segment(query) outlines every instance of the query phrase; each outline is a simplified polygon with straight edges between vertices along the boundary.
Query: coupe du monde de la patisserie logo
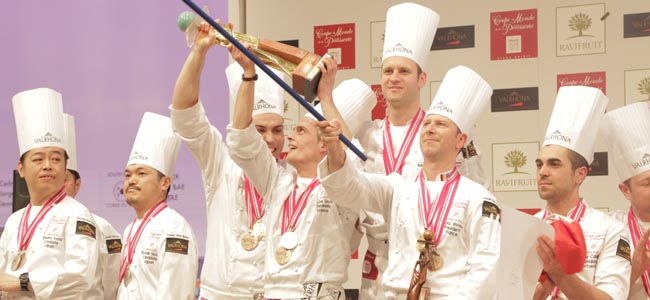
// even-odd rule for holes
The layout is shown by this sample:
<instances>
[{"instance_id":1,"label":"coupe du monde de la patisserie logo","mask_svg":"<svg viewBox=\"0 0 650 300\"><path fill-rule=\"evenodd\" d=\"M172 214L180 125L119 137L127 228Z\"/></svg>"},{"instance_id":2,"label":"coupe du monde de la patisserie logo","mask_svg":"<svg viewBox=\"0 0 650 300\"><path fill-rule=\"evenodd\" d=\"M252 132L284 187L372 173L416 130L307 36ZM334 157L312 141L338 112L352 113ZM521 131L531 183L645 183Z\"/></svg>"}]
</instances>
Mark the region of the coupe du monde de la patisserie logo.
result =
<instances>
[{"instance_id":1,"label":"coupe du monde de la patisserie logo","mask_svg":"<svg viewBox=\"0 0 650 300\"><path fill-rule=\"evenodd\" d=\"M587 5L567 7L558 7L556 13L557 42L556 56L582 55L587 54L605 53L605 23L606 17L604 4L595 4L591 5Z\"/></svg>"},{"instance_id":2,"label":"coupe du monde de la patisserie logo","mask_svg":"<svg viewBox=\"0 0 650 300\"><path fill-rule=\"evenodd\" d=\"M493 166L493 187L494 191L531 191L536 190L536 177L534 160L537 154L539 147L539 142L526 142L522 143L514 143L492 144Z\"/></svg>"}]
</instances>

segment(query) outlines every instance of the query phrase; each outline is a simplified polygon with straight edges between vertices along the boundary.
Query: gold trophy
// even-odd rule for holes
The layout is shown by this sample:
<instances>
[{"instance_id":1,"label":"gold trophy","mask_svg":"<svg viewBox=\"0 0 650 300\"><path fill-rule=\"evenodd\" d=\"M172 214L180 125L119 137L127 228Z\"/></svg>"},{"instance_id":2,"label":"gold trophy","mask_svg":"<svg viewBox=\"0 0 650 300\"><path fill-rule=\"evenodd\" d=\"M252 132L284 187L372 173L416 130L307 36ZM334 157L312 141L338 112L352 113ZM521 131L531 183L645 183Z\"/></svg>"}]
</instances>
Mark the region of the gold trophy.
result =
<instances>
[{"instance_id":1,"label":"gold trophy","mask_svg":"<svg viewBox=\"0 0 650 300\"><path fill-rule=\"evenodd\" d=\"M221 26L238 41L244 42L250 45L250 51L263 62L267 65L283 72L290 76L292 80L292 87L298 93L304 96L306 101L311 102L316 98L318 83L320 79L321 75L318 65L323 58L311 52L279 42L266 39L261 40L257 37L241 33L233 32L227 27ZM180 30L185 32L188 47L192 47L194 39L198 31L198 27L204 21L201 17L190 12L182 12L178 18L178 25ZM213 29L215 37L221 46L227 46L231 43L217 31ZM207 7L202 8L209 14Z\"/></svg>"}]
</instances>

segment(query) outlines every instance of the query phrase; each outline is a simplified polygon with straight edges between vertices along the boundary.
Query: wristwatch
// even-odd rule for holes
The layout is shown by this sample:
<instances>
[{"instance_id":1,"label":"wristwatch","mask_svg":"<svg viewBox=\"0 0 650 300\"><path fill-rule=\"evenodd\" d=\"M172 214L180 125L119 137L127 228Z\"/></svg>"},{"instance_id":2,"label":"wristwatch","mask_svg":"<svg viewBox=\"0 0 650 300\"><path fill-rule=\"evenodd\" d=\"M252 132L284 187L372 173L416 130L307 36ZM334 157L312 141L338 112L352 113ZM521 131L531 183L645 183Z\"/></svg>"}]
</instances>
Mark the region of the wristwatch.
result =
<instances>
[{"instance_id":1,"label":"wristwatch","mask_svg":"<svg viewBox=\"0 0 650 300\"><path fill-rule=\"evenodd\" d=\"M249 77L245 77L244 73L243 75L242 73L242 80L245 81L256 81L258 78L258 74L253 75L255 76Z\"/></svg>"},{"instance_id":2,"label":"wristwatch","mask_svg":"<svg viewBox=\"0 0 650 300\"><path fill-rule=\"evenodd\" d=\"M29 274L30 273L26 272L24 273L23 273L19 276L20 284L21 291L29 291L28 286L30 281L29 278Z\"/></svg>"}]
</instances>

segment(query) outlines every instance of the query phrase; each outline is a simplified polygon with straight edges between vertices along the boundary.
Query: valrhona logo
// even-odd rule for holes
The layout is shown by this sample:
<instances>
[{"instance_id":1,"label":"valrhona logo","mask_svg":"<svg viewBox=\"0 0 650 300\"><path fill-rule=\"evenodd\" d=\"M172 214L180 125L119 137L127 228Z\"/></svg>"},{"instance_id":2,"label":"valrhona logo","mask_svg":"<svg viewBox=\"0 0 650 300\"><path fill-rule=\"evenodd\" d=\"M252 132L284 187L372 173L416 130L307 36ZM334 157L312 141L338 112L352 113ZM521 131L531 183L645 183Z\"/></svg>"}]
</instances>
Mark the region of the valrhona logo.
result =
<instances>
[{"instance_id":1,"label":"valrhona logo","mask_svg":"<svg viewBox=\"0 0 650 300\"><path fill-rule=\"evenodd\" d=\"M139 160L148 161L148 157L139 153L140 152L134 151L136 152L133 152L129 160Z\"/></svg>"},{"instance_id":2,"label":"valrhona logo","mask_svg":"<svg viewBox=\"0 0 650 300\"><path fill-rule=\"evenodd\" d=\"M639 161L638 161L632 164L632 166L635 170L636 169L647 166L649 163L650 165L650 154L646 153L645 154Z\"/></svg>"},{"instance_id":3,"label":"valrhona logo","mask_svg":"<svg viewBox=\"0 0 650 300\"><path fill-rule=\"evenodd\" d=\"M547 141L551 140L555 140L567 143L571 143L571 138L562 133L558 130L556 130L551 134L546 136L545 139Z\"/></svg>"},{"instance_id":4,"label":"valrhona logo","mask_svg":"<svg viewBox=\"0 0 650 300\"><path fill-rule=\"evenodd\" d=\"M413 50L404 46L400 43L398 43L394 46L384 51L384 54L389 54L395 52L402 53L406 53L411 55L413 54Z\"/></svg>"},{"instance_id":5,"label":"valrhona logo","mask_svg":"<svg viewBox=\"0 0 650 300\"><path fill-rule=\"evenodd\" d=\"M445 105L443 102L439 102L431 109L434 110L444 111L450 114L453 114L453 110Z\"/></svg>"},{"instance_id":6,"label":"valrhona logo","mask_svg":"<svg viewBox=\"0 0 650 300\"><path fill-rule=\"evenodd\" d=\"M253 109L256 110L262 110L271 109L275 110L276 108L277 107L273 104L267 102L263 99L261 99L256 103L258 104L255 104Z\"/></svg>"},{"instance_id":7,"label":"valrhona logo","mask_svg":"<svg viewBox=\"0 0 650 300\"><path fill-rule=\"evenodd\" d=\"M46 134L41 137L37 138L34 139L34 143L38 144L39 143L61 143L61 139L56 137L52 134L49 132L46 133Z\"/></svg>"}]
</instances>

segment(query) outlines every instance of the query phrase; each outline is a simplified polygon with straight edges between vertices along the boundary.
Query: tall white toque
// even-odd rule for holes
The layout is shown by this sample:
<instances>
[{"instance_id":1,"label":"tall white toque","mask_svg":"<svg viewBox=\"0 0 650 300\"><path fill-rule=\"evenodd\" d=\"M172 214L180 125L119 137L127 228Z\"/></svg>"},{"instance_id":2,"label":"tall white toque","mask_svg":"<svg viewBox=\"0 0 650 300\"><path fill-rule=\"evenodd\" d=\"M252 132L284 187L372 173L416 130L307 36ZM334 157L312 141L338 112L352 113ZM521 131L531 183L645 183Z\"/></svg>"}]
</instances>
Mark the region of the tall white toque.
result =
<instances>
[{"instance_id":1,"label":"tall white toque","mask_svg":"<svg viewBox=\"0 0 650 300\"><path fill-rule=\"evenodd\" d=\"M449 70L446 74L426 114L436 114L444 116L450 119L457 125L461 132L465 133L470 138L474 126L482 112L489 102L493 91L491 87L481 76L471 69L464 66L458 66Z\"/></svg>"},{"instance_id":2,"label":"tall white toque","mask_svg":"<svg viewBox=\"0 0 650 300\"><path fill-rule=\"evenodd\" d=\"M409 58L416 62L423 71L426 68L427 60L439 22L440 16L434 11L424 6L413 3L402 3L390 7L387 12L382 61L394 56L399 56Z\"/></svg>"},{"instance_id":3,"label":"tall white toque","mask_svg":"<svg viewBox=\"0 0 650 300\"><path fill-rule=\"evenodd\" d=\"M353 135L358 136L363 123L371 120L371 112L377 101L376 95L366 83L359 79L353 78L342 82L333 90L332 94L335 105ZM321 114L323 113L319 103L313 108ZM315 120L317 119L310 113L304 115Z\"/></svg>"},{"instance_id":4,"label":"tall white toque","mask_svg":"<svg viewBox=\"0 0 650 300\"><path fill-rule=\"evenodd\" d=\"M253 116L266 113L272 113L283 116L284 112L284 89L263 71L259 67L255 66L256 72L258 79L255 84ZM238 63L233 63L226 68L226 75L229 87L230 97L229 97L231 107L234 107L239 89L242 82L242 78L243 70ZM286 82L286 75L280 71L270 68L272 71Z\"/></svg>"},{"instance_id":5,"label":"tall white toque","mask_svg":"<svg viewBox=\"0 0 650 300\"><path fill-rule=\"evenodd\" d=\"M614 162L620 181L623 182L632 177L639 174L650 170L650 102L637 102L606 113L602 121L601 129L607 141L608 147Z\"/></svg>"},{"instance_id":6,"label":"tall white toque","mask_svg":"<svg viewBox=\"0 0 650 300\"><path fill-rule=\"evenodd\" d=\"M78 171L77 155L76 148L76 142L75 123L74 116L64 113L63 116L64 129L65 133L64 135L64 139L67 145L67 152L69 157L67 164L67 169L71 170Z\"/></svg>"},{"instance_id":7,"label":"tall white toque","mask_svg":"<svg viewBox=\"0 0 650 300\"><path fill-rule=\"evenodd\" d=\"M68 151L64 138L63 109L62 98L61 94L53 89L45 88L38 88L21 92L15 95L12 99L13 108L18 140L19 150L21 156L32 149L43 147L58 147Z\"/></svg>"},{"instance_id":8,"label":"tall white toque","mask_svg":"<svg viewBox=\"0 0 650 300\"><path fill-rule=\"evenodd\" d=\"M604 114L609 100L599 89L585 86L564 86L559 89L544 139L543 146L550 145L558 145L577 152L590 164L593 160L594 146L598 131L600 122Z\"/></svg>"},{"instance_id":9,"label":"tall white toque","mask_svg":"<svg viewBox=\"0 0 650 300\"><path fill-rule=\"evenodd\" d=\"M151 167L159 171L166 176L173 177L174 168L180 146L180 139L174 134L171 121L168 117L149 112L145 112L140 125L127 165L140 164Z\"/></svg>"}]
</instances>

